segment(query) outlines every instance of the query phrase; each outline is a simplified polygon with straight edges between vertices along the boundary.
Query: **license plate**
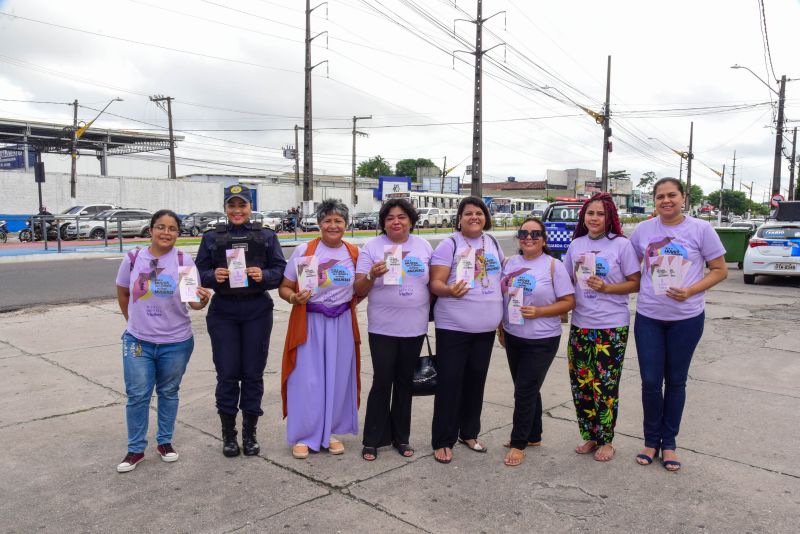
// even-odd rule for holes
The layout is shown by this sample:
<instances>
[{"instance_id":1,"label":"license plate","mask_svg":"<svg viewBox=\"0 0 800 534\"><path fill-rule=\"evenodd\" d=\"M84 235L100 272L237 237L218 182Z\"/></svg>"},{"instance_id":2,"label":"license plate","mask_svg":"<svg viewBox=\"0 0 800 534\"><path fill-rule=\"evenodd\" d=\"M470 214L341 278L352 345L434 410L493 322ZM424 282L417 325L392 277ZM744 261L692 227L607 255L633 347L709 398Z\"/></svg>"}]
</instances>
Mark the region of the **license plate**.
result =
<instances>
[{"instance_id":1,"label":"license plate","mask_svg":"<svg viewBox=\"0 0 800 534\"><path fill-rule=\"evenodd\" d=\"M794 263L777 263L776 266L776 270L796 270L796 264Z\"/></svg>"}]
</instances>

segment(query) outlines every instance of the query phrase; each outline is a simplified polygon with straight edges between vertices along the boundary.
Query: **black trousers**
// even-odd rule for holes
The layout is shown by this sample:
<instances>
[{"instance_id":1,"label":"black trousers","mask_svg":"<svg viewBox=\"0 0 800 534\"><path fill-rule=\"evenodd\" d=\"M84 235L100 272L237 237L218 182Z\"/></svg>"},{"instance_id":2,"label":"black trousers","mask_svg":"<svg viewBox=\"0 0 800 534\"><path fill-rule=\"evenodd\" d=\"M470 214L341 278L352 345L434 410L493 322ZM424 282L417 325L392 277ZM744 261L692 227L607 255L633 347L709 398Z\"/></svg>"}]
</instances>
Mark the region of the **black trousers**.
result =
<instances>
[{"instance_id":1,"label":"black trousers","mask_svg":"<svg viewBox=\"0 0 800 534\"><path fill-rule=\"evenodd\" d=\"M212 299L206 319L208 329L211 340L213 360L217 371L216 405L218 412L235 415L240 409L243 413L259 416L263 415L261 404L264 390L263 377L267 359L268 349L273 320L273 304L270 298L266 294L245 300L237 300L215 295Z\"/></svg>"},{"instance_id":2,"label":"black trousers","mask_svg":"<svg viewBox=\"0 0 800 534\"><path fill-rule=\"evenodd\" d=\"M363 445L369 447L381 447L393 444L409 444L412 402L411 384L425 335L414 337L400 337L369 333L369 341L373 370L373 380L367 402L363 436Z\"/></svg>"},{"instance_id":3,"label":"black trousers","mask_svg":"<svg viewBox=\"0 0 800 534\"><path fill-rule=\"evenodd\" d=\"M527 443L541 441L542 433L542 404L540 390L550 366L558 350L560 336L538 339L529 339L517 337L506 332L505 337L507 357L514 385L514 407L511 437L511 447L525 450Z\"/></svg>"},{"instance_id":4,"label":"black trousers","mask_svg":"<svg viewBox=\"0 0 800 534\"><path fill-rule=\"evenodd\" d=\"M434 411L432 425L432 449L452 448L459 437L463 439L477 439L479 433L485 383L494 341L495 331L479 333L469 333L436 328L436 352L437 386L434 403Z\"/></svg>"}]
</instances>

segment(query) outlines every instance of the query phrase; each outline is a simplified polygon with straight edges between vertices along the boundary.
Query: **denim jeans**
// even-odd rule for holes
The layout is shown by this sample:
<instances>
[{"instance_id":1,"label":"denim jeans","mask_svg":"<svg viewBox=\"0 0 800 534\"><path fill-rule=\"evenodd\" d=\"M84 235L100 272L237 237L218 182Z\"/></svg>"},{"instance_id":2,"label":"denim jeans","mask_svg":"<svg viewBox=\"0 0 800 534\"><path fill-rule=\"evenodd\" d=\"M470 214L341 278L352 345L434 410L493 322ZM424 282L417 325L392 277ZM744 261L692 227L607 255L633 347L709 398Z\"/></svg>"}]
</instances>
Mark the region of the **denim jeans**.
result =
<instances>
[{"instance_id":1,"label":"denim jeans","mask_svg":"<svg viewBox=\"0 0 800 534\"><path fill-rule=\"evenodd\" d=\"M150 402L154 387L158 396L158 429L156 438L158 444L171 443L178 409L179 399L178 394L181 381L194 347L193 337L179 343L156 344L140 340L126 332L122 337L122 353L125 385L128 398L126 409L126 414L128 433L128 451L136 453L144 451L147 445L147 436Z\"/></svg>"},{"instance_id":2,"label":"denim jeans","mask_svg":"<svg viewBox=\"0 0 800 534\"><path fill-rule=\"evenodd\" d=\"M704 312L694 317L675 321L653 319L637 313L635 318L634 333L642 383L642 398L644 418L643 427L645 447L672 450L676 449L676 439L679 429L686 396L685 389L689 368L694 351L702 335L704 326Z\"/></svg>"}]
</instances>

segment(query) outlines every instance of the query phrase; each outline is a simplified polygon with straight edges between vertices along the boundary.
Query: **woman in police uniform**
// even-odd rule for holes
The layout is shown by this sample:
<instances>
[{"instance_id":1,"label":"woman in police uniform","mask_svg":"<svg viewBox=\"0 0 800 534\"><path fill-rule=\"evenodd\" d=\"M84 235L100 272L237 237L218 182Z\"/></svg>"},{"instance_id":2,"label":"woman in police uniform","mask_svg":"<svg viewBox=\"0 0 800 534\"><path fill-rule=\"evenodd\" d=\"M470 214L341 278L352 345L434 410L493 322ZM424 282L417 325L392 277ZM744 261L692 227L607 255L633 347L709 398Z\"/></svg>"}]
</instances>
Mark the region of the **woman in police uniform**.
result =
<instances>
[{"instance_id":1,"label":"woman in police uniform","mask_svg":"<svg viewBox=\"0 0 800 534\"><path fill-rule=\"evenodd\" d=\"M273 320L273 303L266 291L279 287L286 263L277 237L273 231L261 227L260 223L251 223L252 201L251 192L246 186L234 185L225 189L224 199L227 224L219 224L215 230L204 235L197 256L196 265L200 273L203 287L212 288L215 292L207 316L207 325L212 344L213 360L217 371L216 405L222 423L223 455L231 457L241 454L236 438L236 414L241 410L243 414L242 429L242 446L245 455L256 455L260 451L256 436L257 421L262 414L263 378ZM247 278L245 287L230 288L226 250L243 248L245 252Z\"/></svg>"}]
</instances>

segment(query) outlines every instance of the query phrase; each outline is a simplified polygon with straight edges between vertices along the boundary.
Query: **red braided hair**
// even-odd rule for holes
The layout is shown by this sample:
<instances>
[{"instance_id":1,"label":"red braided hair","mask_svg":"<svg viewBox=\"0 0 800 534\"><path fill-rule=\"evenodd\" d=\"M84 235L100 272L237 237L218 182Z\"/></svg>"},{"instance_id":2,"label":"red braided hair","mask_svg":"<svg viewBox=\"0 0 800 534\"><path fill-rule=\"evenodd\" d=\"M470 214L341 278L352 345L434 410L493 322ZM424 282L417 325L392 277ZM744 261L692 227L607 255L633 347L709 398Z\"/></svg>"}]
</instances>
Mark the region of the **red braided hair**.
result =
<instances>
[{"instance_id":1,"label":"red braided hair","mask_svg":"<svg viewBox=\"0 0 800 534\"><path fill-rule=\"evenodd\" d=\"M617 209L610 194L604 192L594 194L589 200L585 202L580 211L577 225L573 235L573 240L588 234L588 229L585 223L585 218L588 207L591 203L597 201L602 202L606 220L606 226L605 231L606 235L613 234L615 237L624 235L619 219Z\"/></svg>"}]
</instances>

